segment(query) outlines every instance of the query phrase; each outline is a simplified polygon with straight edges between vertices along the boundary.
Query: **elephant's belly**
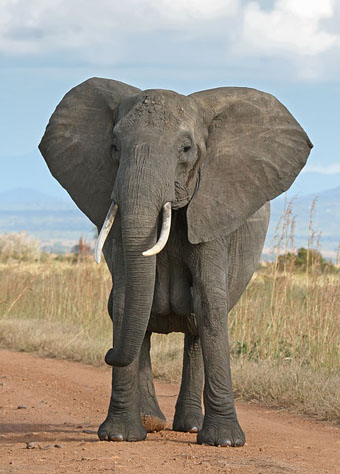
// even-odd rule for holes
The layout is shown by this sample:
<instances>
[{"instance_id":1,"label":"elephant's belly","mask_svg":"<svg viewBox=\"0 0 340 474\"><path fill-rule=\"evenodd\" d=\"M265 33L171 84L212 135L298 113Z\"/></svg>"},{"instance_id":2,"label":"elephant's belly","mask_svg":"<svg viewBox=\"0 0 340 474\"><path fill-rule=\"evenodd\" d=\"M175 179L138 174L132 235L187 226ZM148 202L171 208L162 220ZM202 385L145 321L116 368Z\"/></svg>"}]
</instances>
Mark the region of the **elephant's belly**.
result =
<instances>
[{"instance_id":1,"label":"elephant's belly","mask_svg":"<svg viewBox=\"0 0 340 474\"><path fill-rule=\"evenodd\" d=\"M193 306L191 288L191 278L187 269L177 260L172 261L166 252L162 252L157 259L155 289L150 322L154 328L154 332L164 332L181 331L186 332L188 325L192 326L192 320ZM156 326L160 328L156 331Z\"/></svg>"},{"instance_id":2,"label":"elephant's belly","mask_svg":"<svg viewBox=\"0 0 340 474\"><path fill-rule=\"evenodd\" d=\"M155 286L152 310L152 314L164 315L172 313L182 316L187 315L193 312L193 306L191 288L191 276L188 270L179 260L171 259L167 252L162 252L157 258Z\"/></svg>"},{"instance_id":3,"label":"elephant's belly","mask_svg":"<svg viewBox=\"0 0 340 474\"><path fill-rule=\"evenodd\" d=\"M147 330L150 332L165 334L172 332L178 332L189 333L193 335L198 335L198 330L196 318L194 314L190 314L185 316L176 315L176 314L159 315L151 313L150 318Z\"/></svg>"}]
</instances>

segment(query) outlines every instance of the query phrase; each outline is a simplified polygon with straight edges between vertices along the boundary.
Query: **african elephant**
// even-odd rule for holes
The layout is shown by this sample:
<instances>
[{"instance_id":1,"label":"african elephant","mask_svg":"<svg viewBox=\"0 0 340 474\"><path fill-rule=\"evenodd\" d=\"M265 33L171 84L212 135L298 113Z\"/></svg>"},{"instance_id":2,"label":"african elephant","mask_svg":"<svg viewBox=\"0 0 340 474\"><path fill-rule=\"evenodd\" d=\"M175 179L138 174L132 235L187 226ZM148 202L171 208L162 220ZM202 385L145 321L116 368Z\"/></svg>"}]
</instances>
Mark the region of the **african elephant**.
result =
<instances>
[{"instance_id":1,"label":"african elephant","mask_svg":"<svg viewBox=\"0 0 340 474\"><path fill-rule=\"evenodd\" d=\"M288 189L306 162L312 145L304 131L283 105L271 95L250 88L228 87L202 91L186 96L167 90L141 90L114 80L91 78L69 91L54 112L39 146L52 174L68 192L79 207L101 231L96 250L98 260L102 249L113 279L113 287L109 300L109 312L113 320L114 343L104 359L113 367L111 399L107 417L98 430L99 439L136 441L145 439L147 432L165 427L165 418L160 409L155 395L149 353L151 332L185 332L182 381L174 417L173 430L196 432L198 444L242 446L245 442L245 436L238 422L233 401L229 359L227 314L241 296L258 264L269 221L269 201ZM201 407L203 379L204 416Z\"/></svg>"}]
</instances>

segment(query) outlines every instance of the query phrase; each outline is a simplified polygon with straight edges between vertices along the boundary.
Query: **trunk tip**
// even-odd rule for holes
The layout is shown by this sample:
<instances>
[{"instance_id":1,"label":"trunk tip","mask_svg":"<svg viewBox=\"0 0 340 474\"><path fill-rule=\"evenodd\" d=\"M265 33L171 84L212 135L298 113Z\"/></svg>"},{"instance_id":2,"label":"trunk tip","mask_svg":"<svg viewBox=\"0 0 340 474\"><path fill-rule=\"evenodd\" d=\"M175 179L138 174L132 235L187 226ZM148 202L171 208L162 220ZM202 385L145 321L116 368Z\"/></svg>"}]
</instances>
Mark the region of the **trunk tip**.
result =
<instances>
[{"instance_id":1,"label":"trunk tip","mask_svg":"<svg viewBox=\"0 0 340 474\"><path fill-rule=\"evenodd\" d=\"M125 367L129 365L134 361L135 357L132 356L127 354L117 354L117 350L116 352L112 347L111 349L109 349L105 357L105 361L108 365L116 367Z\"/></svg>"}]
</instances>

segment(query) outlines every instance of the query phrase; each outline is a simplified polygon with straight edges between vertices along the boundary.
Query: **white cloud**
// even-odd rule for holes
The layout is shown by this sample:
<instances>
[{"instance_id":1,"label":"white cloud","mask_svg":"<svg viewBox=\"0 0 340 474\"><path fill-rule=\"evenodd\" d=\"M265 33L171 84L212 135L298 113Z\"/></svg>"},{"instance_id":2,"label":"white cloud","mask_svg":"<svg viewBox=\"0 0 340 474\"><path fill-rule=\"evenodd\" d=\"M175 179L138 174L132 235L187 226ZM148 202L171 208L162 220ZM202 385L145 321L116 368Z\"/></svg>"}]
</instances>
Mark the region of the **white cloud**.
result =
<instances>
[{"instance_id":1,"label":"white cloud","mask_svg":"<svg viewBox=\"0 0 340 474\"><path fill-rule=\"evenodd\" d=\"M328 18L332 16L334 12L335 3L334 0L278 0L277 3L277 9L288 13L292 13L294 16L299 17L303 19L306 18L312 20L323 18Z\"/></svg>"},{"instance_id":2,"label":"white cloud","mask_svg":"<svg viewBox=\"0 0 340 474\"><path fill-rule=\"evenodd\" d=\"M319 173L324 175L328 175L339 174L340 172L340 164L332 164L330 165L325 166L319 165L307 165L304 169L303 167L302 173Z\"/></svg>"},{"instance_id":3,"label":"white cloud","mask_svg":"<svg viewBox=\"0 0 340 474\"><path fill-rule=\"evenodd\" d=\"M190 21L210 21L218 18L222 15L224 17L234 16L238 8L238 0L167 0L147 0L145 3L149 4L160 16L168 22L174 22L181 25L185 22Z\"/></svg>"},{"instance_id":4,"label":"white cloud","mask_svg":"<svg viewBox=\"0 0 340 474\"><path fill-rule=\"evenodd\" d=\"M332 47L340 45L340 35L327 31L322 23L323 20L332 18L335 13L335 4L333 0L276 0L273 9L268 11L261 9L258 2L250 2L245 8L243 30L243 40L247 48L251 48L264 55L270 55L277 54L297 56L314 56L326 52Z\"/></svg>"},{"instance_id":5,"label":"white cloud","mask_svg":"<svg viewBox=\"0 0 340 474\"><path fill-rule=\"evenodd\" d=\"M275 0L270 8L261 8L261 0L248 2L244 7L241 32L238 43L233 44L233 54L251 58L264 59L271 64L270 73L279 77L289 79L316 80L336 77L340 72L338 59L340 52L340 5L333 0Z\"/></svg>"},{"instance_id":6,"label":"white cloud","mask_svg":"<svg viewBox=\"0 0 340 474\"><path fill-rule=\"evenodd\" d=\"M141 3L137 0L126 0L122 2L115 0L99 0L95 2L90 0L17 0L2 0L0 7L0 51L7 53L21 54L60 50L70 50L78 48L97 47L99 52L101 46L107 49L107 45L114 46L130 35L154 32L156 42L158 33L163 29L181 30L184 34L200 22L212 21L222 16L226 18L234 14L237 9L239 0L211 0L207 2L203 0L145 0Z\"/></svg>"},{"instance_id":7,"label":"white cloud","mask_svg":"<svg viewBox=\"0 0 340 474\"><path fill-rule=\"evenodd\" d=\"M37 54L47 52L66 51L83 48L86 55L86 48L104 44L109 33L110 41L115 41L117 35L116 31L119 24L116 13L119 7L112 12L108 1L103 1L104 9L100 9L95 2L74 0L70 2L63 0L46 0L42 2L38 0L4 0L0 12L0 48L4 53L21 55L28 53Z\"/></svg>"},{"instance_id":8,"label":"white cloud","mask_svg":"<svg viewBox=\"0 0 340 474\"><path fill-rule=\"evenodd\" d=\"M79 59L85 63L110 65L125 62L131 64L145 63L162 67L191 67L192 63L207 68L224 66L242 71L257 70L259 75L272 74L282 70L286 74L313 80L330 74L338 68L337 56L340 52L340 6L333 0L272 0L270 6L267 0L138 0L0 0L0 54L8 58L48 58L50 64L55 57L70 60ZM261 61L268 58L267 71L261 71Z\"/></svg>"}]
</instances>

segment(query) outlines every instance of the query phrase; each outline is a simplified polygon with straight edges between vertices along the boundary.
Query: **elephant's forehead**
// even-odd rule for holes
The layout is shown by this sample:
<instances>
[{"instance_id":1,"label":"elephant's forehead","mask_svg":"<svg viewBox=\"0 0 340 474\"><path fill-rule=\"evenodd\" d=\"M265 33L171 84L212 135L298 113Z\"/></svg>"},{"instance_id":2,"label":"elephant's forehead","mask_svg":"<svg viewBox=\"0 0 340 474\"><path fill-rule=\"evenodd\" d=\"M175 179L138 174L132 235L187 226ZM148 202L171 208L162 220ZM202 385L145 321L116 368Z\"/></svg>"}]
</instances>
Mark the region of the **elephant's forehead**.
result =
<instances>
[{"instance_id":1,"label":"elephant's forehead","mask_svg":"<svg viewBox=\"0 0 340 474\"><path fill-rule=\"evenodd\" d=\"M124 131L128 128L132 127L135 129L140 127L161 130L159 131L175 130L179 129L183 123L192 118L192 111L189 105L186 97L171 91L159 90L146 90L136 96L130 101L125 104L121 109L121 117L117 129Z\"/></svg>"}]
</instances>

